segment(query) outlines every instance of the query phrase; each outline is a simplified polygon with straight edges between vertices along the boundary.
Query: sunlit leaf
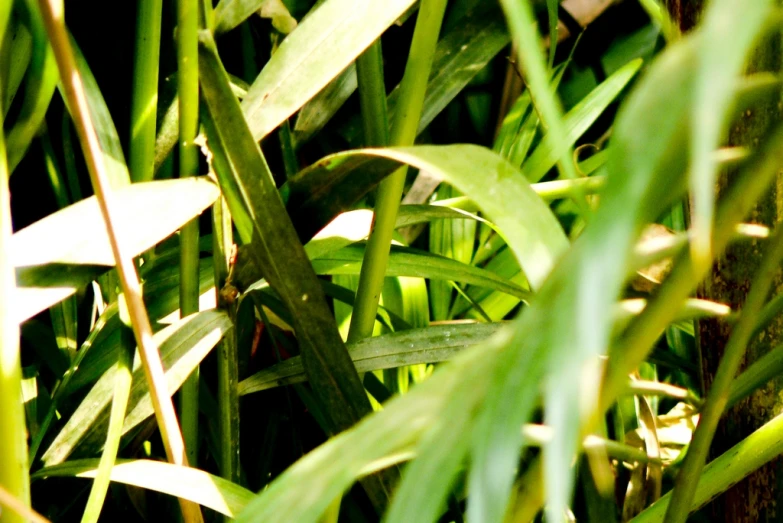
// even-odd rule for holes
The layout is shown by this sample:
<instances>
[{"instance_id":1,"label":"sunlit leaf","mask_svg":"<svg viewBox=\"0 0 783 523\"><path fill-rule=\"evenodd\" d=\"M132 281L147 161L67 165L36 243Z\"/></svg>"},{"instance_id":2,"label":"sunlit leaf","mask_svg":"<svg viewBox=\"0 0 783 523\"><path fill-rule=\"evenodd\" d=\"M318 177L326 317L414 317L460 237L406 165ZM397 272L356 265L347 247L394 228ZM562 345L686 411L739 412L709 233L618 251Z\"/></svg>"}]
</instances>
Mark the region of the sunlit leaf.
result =
<instances>
[{"instance_id":1,"label":"sunlit leaf","mask_svg":"<svg viewBox=\"0 0 783 523\"><path fill-rule=\"evenodd\" d=\"M96 198L91 197L55 213L15 233L11 241L11 259L17 270L16 312L18 320L23 321L67 297L114 265L114 259ZM135 256L150 248L170 235L214 202L219 192L216 185L205 179L191 178L131 185L117 190L114 199L113 214L116 228L126 251Z\"/></svg>"},{"instance_id":2,"label":"sunlit leaf","mask_svg":"<svg viewBox=\"0 0 783 523\"><path fill-rule=\"evenodd\" d=\"M146 460L118 460L111 472L112 481L160 492L195 502L230 517L235 517L247 504L253 496L252 492L236 484L201 470L161 462ZM58 465L42 468L31 477L39 480L52 477L68 477L91 478L95 477L98 459L85 459L68 461Z\"/></svg>"},{"instance_id":3,"label":"sunlit leaf","mask_svg":"<svg viewBox=\"0 0 783 523\"><path fill-rule=\"evenodd\" d=\"M337 76L413 4L413 0L369 0L358 3L352 0L327 0L306 18L281 44L250 88L242 105L248 124L254 139L259 140L268 134L299 109Z\"/></svg>"}]
</instances>

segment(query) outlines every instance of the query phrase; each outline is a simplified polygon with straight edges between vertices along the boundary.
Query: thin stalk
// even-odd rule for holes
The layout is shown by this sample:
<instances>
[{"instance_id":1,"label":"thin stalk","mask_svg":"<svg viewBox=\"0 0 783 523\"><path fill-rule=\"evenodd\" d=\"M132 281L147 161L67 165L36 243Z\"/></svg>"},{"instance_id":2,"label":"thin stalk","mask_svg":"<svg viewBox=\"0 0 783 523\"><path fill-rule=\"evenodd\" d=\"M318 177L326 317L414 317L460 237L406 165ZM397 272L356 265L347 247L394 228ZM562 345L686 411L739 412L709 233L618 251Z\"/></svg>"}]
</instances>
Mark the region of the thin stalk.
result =
<instances>
[{"instance_id":1,"label":"thin stalk","mask_svg":"<svg viewBox=\"0 0 783 523\"><path fill-rule=\"evenodd\" d=\"M26 508L30 506L30 500L24 404L22 397L22 378L19 339L19 324L14 320L13 305L15 301L15 269L10 258L10 243L12 232L10 197L8 182L10 175L7 164L4 134L0 128L0 428L0 455L4 464L0 467L0 489L8 493L10 498L16 500ZM0 42L4 34L11 2L6 2L4 6L0 7ZM13 523L26 521L18 512L8 511L3 513L3 520Z\"/></svg>"},{"instance_id":2,"label":"thin stalk","mask_svg":"<svg viewBox=\"0 0 783 523\"><path fill-rule=\"evenodd\" d=\"M161 31L162 0L141 0L138 5L134 64L133 95L131 108L130 163L129 167L131 180L135 182L152 180L154 176L154 164L158 94L159 63Z\"/></svg>"},{"instance_id":3,"label":"thin stalk","mask_svg":"<svg viewBox=\"0 0 783 523\"><path fill-rule=\"evenodd\" d=\"M380 40L376 40L356 61L356 65L365 147L385 147L389 141L389 136L387 102L387 96L384 78L382 48Z\"/></svg>"},{"instance_id":4,"label":"thin stalk","mask_svg":"<svg viewBox=\"0 0 783 523\"><path fill-rule=\"evenodd\" d=\"M114 384L114 391L106 441L82 518L82 523L89 523L98 522L109 486L111 473L115 463L121 439L123 426L131 387L133 356L135 349L133 341L133 335L130 325L122 325L121 330L122 342L118 352L117 372ZM125 316L124 321L129 319Z\"/></svg>"},{"instance_id":5,"label":"thin stalk","mask_svg":"<svg viewBox=\"0 0 783 523\"><path fill-rule=\"evenodd\" d=\"M218 372L218 385L217 398L220 416L219 422L220 438L220 469L222 477L233 482L239 482L239 434L238 383L238 358L236 338L236 329L222 339L217 348ZM231 219L227 203L223 197L213 205L213 265L218 307L230 309L230 313L235 319L235 312L222 298L220 291L228 275L228 263L233 241Z\"/></svg>"},{"instance_id":6,"label":"thin stalk","mask_svg":"<svg viewBox=\"0 0 783 523\"><path fill-rule=\"evenodd\" d=\"M199 0L177 0L177 54L178 68L177 81L179 104L179 172L181 178L197 175L199 164L199 150L194 141L198 133L199 118L198 59ZM194 218L180 230L180 309L182 317L198 312L199 282L199 249L198 245L199 233L198 218ZM189 462L195 465L198 452L198 403L199 371L198 366L183 384L180 397L180 416L185 444Z\"/></svg>"},{"instance_id":7,"label":"thin stalk","mask_svg":"<svg viewBox=\"0 0 783 523\"><path fill-rule=\"evenodd\" d=\"M381 182L378 192L373 226L368 239L361 270L359 283L349 331L348 342L355 341L371 336L387 265L393 232L407 173L407 167L402 167ZM400 93L392 124L389 144L395 146L413 145L420 118L436 45L447 1L443 0L422 0L417 18L409 56L400 89Z\"/></svg>"},{"instance_id":8,"label":"thin stalk","mask_svg":"<svg viewBox=\"0 0 783 523\"><path fill-rule=\"evenodd\" d=\"M114 195L110 187L99 140L92 121L82 80L78 72L72 47L66 30L62 2L55 0L39 0L39 5L55 55L68 107L73 111L73 117L95 193L105 224L124 295L126 299L133 327L152 401L168 460L174 464L187 466L187 459L173 404L167 390L165 377L157 346L154 342L149 318L142 299L140 283L133 260L119 240L112 210ZM196 504L179 499L185 521L203 521L200 509Z\"/></svg>"},{"instance_id":9,"label":"thin stalk","mask_svg":"<svg viewBox=\"0 0 783 523\"><path fill-rule=\"evenodd\" d=\"M750 289L739 319L730 336L703 409L698 426L691 442L683 465L676 478L674 491L664 520L671 523L684 522L689 512L702 470L708 455L711 442L721 416L726 408L729 399L732 383L742 361L746 348L753 336L759 311L763 308L783 256L783 227L777 227Z\"/></svg>"}]
</instances>

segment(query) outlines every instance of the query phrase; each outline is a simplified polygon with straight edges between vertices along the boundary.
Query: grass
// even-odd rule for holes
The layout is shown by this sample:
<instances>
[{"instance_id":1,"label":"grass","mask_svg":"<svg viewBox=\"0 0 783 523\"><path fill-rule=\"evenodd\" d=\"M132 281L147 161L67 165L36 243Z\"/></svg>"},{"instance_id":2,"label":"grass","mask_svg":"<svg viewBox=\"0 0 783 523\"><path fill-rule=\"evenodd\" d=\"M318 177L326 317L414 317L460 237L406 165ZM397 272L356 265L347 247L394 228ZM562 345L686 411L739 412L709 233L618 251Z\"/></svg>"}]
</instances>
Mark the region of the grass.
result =
<instances>
[{"instance_id":1,"label":"grass","mask_svg":"<svg viewBox=\"0 0 783 523\"><path fill-rule=\"evenodd\" d=\"M781 252L777 219L754 228L742 224L776 197L773 179L780 167L781 126L775 119L737 154L735 129L764 108L778 71L741 72L748 58L764 46L770 2L759 2L748 17L740 3L713 1L695 32L682 34L657 0L618 3L573 22L555 2L280 0L140 0L101 27L83 25L91 6L72 2L17 0L0 8L0 97L5 122L0 137L0 426L0 506L4 520L96 521L101 518L267 521L525 521L573 517L579 521L681 521L779 454L775 417L730 448L717 427L743 396L762 391L778 373L776 321L783 302L775 289ZM762 254L746 262L747 292L740 304L705 300L698 285L709 285L713 264L737 242ZM705 389L698 333L714 324L731 331L716 374ZM771 352L739 372L748 347L768 346ZM731 171L732 185L715 196L715 179ZM128 44L107 55L106 35ZM704 87L711 77L724 78L720 92Z\"/></svg>"}]
</instances>

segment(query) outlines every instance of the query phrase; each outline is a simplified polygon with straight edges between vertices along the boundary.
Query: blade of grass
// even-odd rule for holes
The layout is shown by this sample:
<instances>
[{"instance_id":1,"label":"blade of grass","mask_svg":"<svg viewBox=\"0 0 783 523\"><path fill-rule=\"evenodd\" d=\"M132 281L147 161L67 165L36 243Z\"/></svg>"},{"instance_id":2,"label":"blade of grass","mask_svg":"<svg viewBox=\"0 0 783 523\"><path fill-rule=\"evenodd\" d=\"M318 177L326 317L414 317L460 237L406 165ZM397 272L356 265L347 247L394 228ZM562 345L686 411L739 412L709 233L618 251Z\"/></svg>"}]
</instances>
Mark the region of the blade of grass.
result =
<instances>
[{"instance_id":1,"label":"blade of grass","mask_svg":"<svg viewBox=\"0 0 783 523\"><path fill-rule=\"evenodd\" d=\"M210 148L223 148L235 172L217 172L220 184L243 242L249 245L253 257L269 283L278 293L292 315L305 367L311 383L335 426L345 429L370 412L371 407L337 329L334 318L326 303L322 289L283 205L263 154L252 136L236 99L230 90L228 79L210 34L201 31L199 50L201 86L208 115L204 122ZM389 492L378 476L364 482L375 507L384 507Z\"/></svg>"},{"instance_id":2,"label":"blade of grass","mask_svg":"<svg viewBox=\"0 0 783 523\"><path fill-rule=\"evenodd\" d=\"M502 323L487 324L455 325L441 325L404 331L367 338L354 343L347 344L351 357L359 372L387 369L419 363L431 363L449 360L457 353L468 347L484 342L500 330ZM300 357L293 357L244 379L239 386L239 395L245 395L280 386L306 381Z\"/></svg>"},{"instance_id":3,"label":"blade of grass","mask_svg":"<svg viewBox=\"0 0 783 523\"><path fill-rule=\"evenodd\" d=\"M101 513L109 485L111 472L114 467L122 433L122 429L128 403L131 386L131 370L135 348L133 341L133 334L129 324L126 324L122 330L123 343L118 352L111 412L109 422L105 445L98 466L93 484L82 517L82 523L97 522ZM120 294L120 300L124 299ZM126 317L126 322L130 319Z\"/></svg>"},{"instance_id":4,"label":"blade of grass","mask_svg":"<svg viewBox=\"0 0 783 523\"><path fill-rule=\"evenodd\" d=\"M155 341L160 343L166 390L176 391L191 371L212 349L231 327L231 322L225 313L213 310L189 316L155 334ZM73 454L89 454L99 449L105 440L105 433L109 415L108 410L116 372L116 366L104 373L81 402L44 454L41 460L47 465L59 464ZM122 430L123 436L154 413L150 389L144 378L144 371L138 361L134 366L133 382L129 403L128 413L124 420Z\"/></svg>"},{"instance_id":5,"label":"blade of grass","mask_svg":"<svg viewBox=\"0 0 783 523\"><path fill-rule=\"evenodd\" d=\"M180 179L197 175L199 164L199 149L195 142L199 124L198 46L199 14L199 0L177 0L177 62L178 66L177 83L179 106L179 171ZM194 218L180 229L180 309L183 316L198 312L199 280L199 249L198 245L199 231L198 219ZM179 412L188 461L195 466L198 454L198 403L199 371L198 366L182 387L180 398Z\"/></svg>"},{"instance_id":6,"label":"blade of grass","mask_svg":"<svg viewBox=\"0 0 783 523\"><path fill-rule=\"evenodd\" d=\"M99 204L96 197L90 197L53 214L15 233L12 238L10 254L16 268L17 286L14 311L20 323L71 295L114 265L110 242L101 219ZM114 227L123 235L124 248L133 256L139 255L167 237L214 202L220 191L216 185L204 179L192 179L185 180L171 180L130 185L115 192L113 200Z\"/></svg>"},{"instance_id":7,"label":"blade of grass","mask_svg":"<svg viewBox=\"0 0 783 523\"><path fill-rule=\"evenodd\" d=\"M131 256L127 255L116 234L112 212L113 196L100 143L90 115L90 111L81 77L77 69L75 56L65 28L63 6L55 0L39 0L39 4L56 59L62 80L63 89L83 147L84 155L110 240L123 290L127 300L136 338L144 364L145 374L151 389L157 418L167 456L175 464L187 464L182 438L171 399L165 388L163 370L152 336L152 331L142 299L138 278ZM186 521L201 521L202 517L198 507L182 500L181 507Z\"/></svg>"},{"instance_id":8,"label":"blade of grass","mask_svg":"<svg viewBox=\"0 0 783 523\"><path fill-rule=\"evenodd\" d=\"M373 42L413 4L413 0L369 0L357 3L353 0L327 0L310 13L282 43L250 88L242 105L250 129L255 140L259 140L271 132L321 90Z\"/></svg>"},{"instance_id":9,"label":"blade of grass","mask_svg":"<svg viewBox=\"0 0 783 523\"><path fill-rule=\"evenodd\" d=\"M11 174L26 153L35 135L44 121L45 115L50 103L59 78L57 69L53 54L48 42L40 15L32 0L27 0L27 10L34 40L31 62L27 77L23 103L21 111L7 137L8 163Z\"/></svg>"},{"instance_id":10,"label":"blade of grass","mask_svg":"<svg viewBox=\"0 0 783 523\"><path fill-rule=\"evenodd\" d=\"M197 469L149 460L120 460L111 471L111 480L117 482L165 493L200 504L224 515L234 517L245 507L253 495L251 491L221 478ZM44 468L34 473L34 478L39 479L54 477L79 477L88 478L95 477L97 460L93 459L68 461L60 465Z\"/></svg>"},{"instance_id":11,"label":"blade of grass","mask_svg":"<svg viewBox=\"0 0 783 523\"><path fill-rule=\"evenodd\" d=\"M515 284L486 270L426 251L395 245L391 250L384 276L403 276L427 278L433 280L455 281L489 287L514 296L520 300L529 300L533 297L530 292ZM360 245L351 245L312 261L316 274L356 274L364 262L362 256L366 257L366 250Z\"/></svg>"},{"instance_id":12,"label":"blade of grass","mask_svg":"<svg viewBox=\"0 0 783 523\"><path fill-rule=\"evenodd\" d=\"M4 133L0 128L0 401L3 405L0 409L0 455L4 456L4 465L0 467L0 487L9 497L25 507L30 507L30 491L28 475L25 413L22 397L22 376L19 340L19 324L13 312L15 289L14 266L9 255L12 230L9 182L10 175L7 164ZM11 2L4 2L0 7L0 43L4 40L11 9ZM16 511L2 515L11 523L22 523L26 518ZM0 84L0 100L4 99L4 86Z\"/></svg>"}]
</instances>

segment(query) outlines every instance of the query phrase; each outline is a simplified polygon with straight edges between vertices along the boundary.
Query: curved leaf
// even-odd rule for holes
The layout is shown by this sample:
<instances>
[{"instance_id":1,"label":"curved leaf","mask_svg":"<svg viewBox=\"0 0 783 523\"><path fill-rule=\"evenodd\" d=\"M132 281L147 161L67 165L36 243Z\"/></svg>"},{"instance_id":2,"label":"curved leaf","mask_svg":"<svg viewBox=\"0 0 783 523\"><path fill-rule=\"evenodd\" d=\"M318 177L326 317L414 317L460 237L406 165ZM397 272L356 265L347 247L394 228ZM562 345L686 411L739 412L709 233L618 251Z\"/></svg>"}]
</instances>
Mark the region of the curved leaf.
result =
<instances>
[{"instance_id":1,"label":"curved leaf","mask_svg":"<svg viewBox=\"0 0 783 523\"><path fill-rule=\"evenodd\" d=\"M235 517L247 504L253 496L252 492L236 484L198 469L180 466L162 462L147 460L118 460L111 472L111 481L156 491L195 502L230 517ZM32 479L43 479L51 477L68 477L95 478L98 459L70 460L62 464L44 468L32 475Z\"/></svg>"},{"instance_id":2,"label":"curved leaf","mask_svg":"<svg viewBox=\"0 0 783 523\"><path fill-rule=\"evenodd\" d=\"M448 182L464 194L470 195L488 215L495 218L495 223L505 236L534 288L540 286L555 262L567 248L568 241L560 225L548 207L532 189L520 171L494 152L482 147L466 144L462 145L357 150L328 156L290 180L288 208L301 236L314 233L319 224L329 220L341 210L346 201L353 201L362 195L350 194L358 184L356 176L374 176L381 172L387 174L400 164L405 164L421 169ZM328 193L331 197L326 201L320 197Z\"/></svg>"},{"instance_id":3,"label":"curved leaf","mask_svg":"<svg viewBox=\"0 0 783 523\"><path fill-rule=\"evenodd\" d=\"M512 295L522 300L530 299L530 293L522 288L486 270L425 251L393 245L391 251L386 276L407 276L454 281L489 287ZM363 245L352 245L331 253L313 261L313 266L317 274L358 274L361 266L364 250Z\"/></svg>"}]
</instances>

